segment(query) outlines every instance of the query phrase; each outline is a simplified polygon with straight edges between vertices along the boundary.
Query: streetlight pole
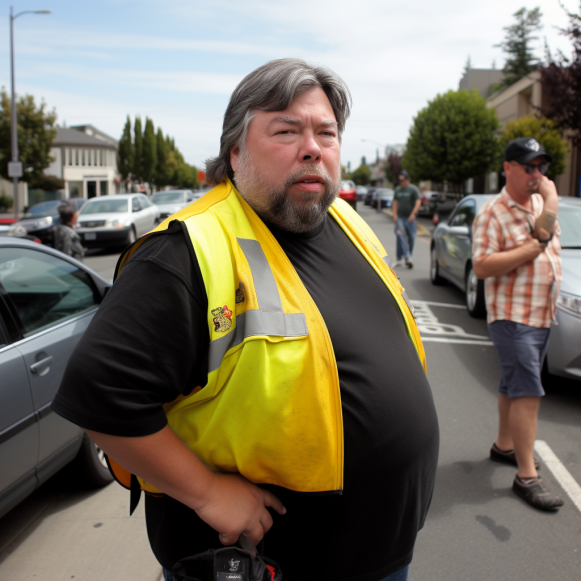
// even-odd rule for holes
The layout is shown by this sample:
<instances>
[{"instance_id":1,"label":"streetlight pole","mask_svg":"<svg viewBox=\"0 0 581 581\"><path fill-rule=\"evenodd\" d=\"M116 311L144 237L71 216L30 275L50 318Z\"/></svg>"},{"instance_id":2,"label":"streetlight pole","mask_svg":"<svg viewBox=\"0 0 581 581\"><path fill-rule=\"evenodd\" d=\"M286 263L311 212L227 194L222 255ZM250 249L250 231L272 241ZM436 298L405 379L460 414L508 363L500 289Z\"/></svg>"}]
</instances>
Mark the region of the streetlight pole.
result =
<instances>
[{"instance_id":1,"label":"streetlight pole","mask_svg":"<svg viewBox=\"0 0 581 581\"><path fill-rule=\"evenodd\" d=\"M30 13L35 14L50 14L51 10L23 11L13 16L13 9L11 5L10 10L10 40L11 62L11 132L12 158L13 166L9 170L9 174L12 174L13 180L13 208L15 217L18 218L19 209L18 188L18 178L22 176L22 166L18 167L18 152L17 129L17 122L15 88L14 46L14 38L13 23L15 19L24 14Z\"/></svg>"}]
</instances>

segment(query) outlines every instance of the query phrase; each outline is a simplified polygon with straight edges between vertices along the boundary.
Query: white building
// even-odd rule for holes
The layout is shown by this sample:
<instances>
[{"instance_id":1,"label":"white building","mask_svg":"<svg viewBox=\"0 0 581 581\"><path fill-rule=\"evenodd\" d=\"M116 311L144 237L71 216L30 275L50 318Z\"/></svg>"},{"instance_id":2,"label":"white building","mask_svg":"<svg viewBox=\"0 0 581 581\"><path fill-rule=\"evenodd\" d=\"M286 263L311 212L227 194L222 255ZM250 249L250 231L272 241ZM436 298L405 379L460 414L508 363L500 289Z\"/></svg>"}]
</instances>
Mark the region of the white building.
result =
<instances>
[{"instance_id":1,"label":"white building","mask_svg":"<svg viewBox=\"0 0 581 581\"><path fill-rule=\"evenodd\" d=\"M53 175L65 180L65 198L80 197L88 198L117 193L120 184L117 168L117 152L118 144L116 140L90 125L85 125L68 128L57 128L57 135L52 145L51 156L56 159L45 171L45 175Z\"/></svg>"}]
</instances>

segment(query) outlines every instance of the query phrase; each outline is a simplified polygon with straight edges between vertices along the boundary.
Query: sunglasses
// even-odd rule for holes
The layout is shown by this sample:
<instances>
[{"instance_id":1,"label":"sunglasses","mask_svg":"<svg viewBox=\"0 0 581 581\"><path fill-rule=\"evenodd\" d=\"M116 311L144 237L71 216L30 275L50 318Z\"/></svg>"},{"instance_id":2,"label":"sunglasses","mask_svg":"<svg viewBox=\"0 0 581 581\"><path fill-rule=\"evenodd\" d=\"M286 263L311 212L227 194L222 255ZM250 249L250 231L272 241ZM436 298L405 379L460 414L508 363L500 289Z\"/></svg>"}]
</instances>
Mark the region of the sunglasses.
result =
<instances>
[{"instance_id":1,"label":"sunglasses","mask_svg":"<svg viewBox=\"0 0 581 581\"><path fill-rule=\"evenodd\" d=\"M523 165L527 174L533 174L536 168L542 175L546 175L547 171L548 171L549 163L547 162L542 162L544 163L536 164L521 164L519 165Z\"/></svg>"}]
</instances>

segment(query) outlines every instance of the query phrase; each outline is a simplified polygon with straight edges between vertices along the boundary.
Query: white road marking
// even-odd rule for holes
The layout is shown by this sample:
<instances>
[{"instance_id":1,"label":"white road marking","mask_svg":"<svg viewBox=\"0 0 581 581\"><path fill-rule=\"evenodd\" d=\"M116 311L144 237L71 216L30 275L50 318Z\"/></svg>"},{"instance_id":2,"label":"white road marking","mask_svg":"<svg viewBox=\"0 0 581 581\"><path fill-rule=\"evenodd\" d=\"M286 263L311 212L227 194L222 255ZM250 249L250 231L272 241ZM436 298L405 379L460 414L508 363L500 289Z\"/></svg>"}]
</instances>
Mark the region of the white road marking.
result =
<instances>
[{"instance_id":1,"label":"white road marking","mask_svg":"<svg viewBox=\"0 0 581 581\"><path fill-rule=\"evenodd\" d=\"M428 301L412 300L416 323L423 341L430 342L491 346L493 345L488 336L484 336L469 334L459 326L450 324L441 323L433 312L430 306L439 306L464 309L465 307L453 304L439 303ZM439 335L443 337L433 337L430 335Z\"/></svg>"},{"instance_id":2,"label":"white road marking","mask_svg":"<svg viewBox=\"0 0 581 581\"><path fill-rule=\"evenodd\" d=\"M570 498L578 510L581 511L581 487L551 449L545 441L539 440L535 440L535 449L561 486Z\"/></svg>"},{"instance_id":3,"label":"white road marking","mask_svg":"<svg viewBox=\"0 0 581 581\"><path fill-rule=\"evenodd\" d=\"M466 305L456 304L442 303L430 301L412 300L412 304L415 306L416 304L421 305L428 305L447 308L466 309Z\"/></svg>"},{"instance_id":4,"label":"white road marking","mask_svg":"<svg viewBox=\"0 0 581 581\"><path fill-rule=\"evenodd\" d=\"M458 344L465 344L487 346L494 346L494 343L491 341L483 341L464 339L443 338L439 337L426 337L422 336L422 343L431 342L447 343Z\"/></svg>"}]
</instances>

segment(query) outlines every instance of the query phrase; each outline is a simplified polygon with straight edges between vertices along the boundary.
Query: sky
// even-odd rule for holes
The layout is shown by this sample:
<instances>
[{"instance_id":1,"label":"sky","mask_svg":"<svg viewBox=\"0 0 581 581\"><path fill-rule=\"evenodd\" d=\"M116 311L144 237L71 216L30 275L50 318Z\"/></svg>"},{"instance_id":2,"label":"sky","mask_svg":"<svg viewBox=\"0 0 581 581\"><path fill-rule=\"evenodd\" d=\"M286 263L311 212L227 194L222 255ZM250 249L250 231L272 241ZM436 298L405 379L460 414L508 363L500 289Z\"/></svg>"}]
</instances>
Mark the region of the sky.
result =
<instances>
[{"instance_id":1,"label":"sky","mask_svg":"<svg viewBox=\"0 0 581 581\"><path fill-rule=\"evenodd\" d=\"M503 27L513 24L513 13L522 7L541 7L544 26L535 45L537 56L542 57L545 36L553 53L560 49L569 56L572 45L556 28L567 26L567 18L558 0L487 0L415 0L408 2L389 0L329 0L249 1L217 0L137 0L26 0L13 0L14 14L26 10L51 9L50 15L24 14L14 21L16 93L31 94L57 112L59 125L91 124L119 140L127 117L151 117L156 128L173 137L187 162L203 169L204 160L218 153L223 114L232 91L244 76L269 60L294 56L330 67L348 83L353 99L352 113L343 137L342 163L356 169L363 155L373 161L379 146L405 143L415 115L438 94L457 88L469 55L473 68L502 68L505 59L500 48L493 46L504 39ZM10 91L9 3L0 0L0 85ZM579 0L562 0L570 11L579 12Z\"/></svg>"}]
</instances>

